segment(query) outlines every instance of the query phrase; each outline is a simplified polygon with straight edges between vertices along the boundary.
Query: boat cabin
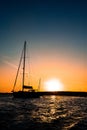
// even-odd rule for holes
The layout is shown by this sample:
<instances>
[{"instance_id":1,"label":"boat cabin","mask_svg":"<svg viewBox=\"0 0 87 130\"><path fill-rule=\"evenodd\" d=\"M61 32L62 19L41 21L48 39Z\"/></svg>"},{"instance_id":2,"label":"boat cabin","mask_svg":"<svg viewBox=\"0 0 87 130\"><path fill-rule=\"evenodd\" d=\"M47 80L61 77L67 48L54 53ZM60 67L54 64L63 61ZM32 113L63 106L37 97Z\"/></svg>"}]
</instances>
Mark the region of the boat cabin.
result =
<instances>
[{"instance_id":1,"label":"boat cabin","mask_svg":"<svg viewBox=\"0 0 87 130\"><path fill-rule=\"evenodd\" d=\"M34 92L35 91L32 86L25 86L24 84L23 89L23 90L26 89L30 92Z\"/></svg>"}]
</instances>

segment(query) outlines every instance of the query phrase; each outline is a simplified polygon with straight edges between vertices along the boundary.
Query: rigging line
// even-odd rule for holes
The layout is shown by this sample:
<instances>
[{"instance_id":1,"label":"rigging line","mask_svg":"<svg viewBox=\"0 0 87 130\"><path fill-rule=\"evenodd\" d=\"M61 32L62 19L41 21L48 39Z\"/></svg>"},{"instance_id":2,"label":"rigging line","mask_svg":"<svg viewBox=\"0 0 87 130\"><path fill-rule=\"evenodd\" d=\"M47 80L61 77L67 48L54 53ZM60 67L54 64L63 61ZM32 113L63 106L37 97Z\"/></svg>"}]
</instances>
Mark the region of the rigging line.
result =
<instances>
[{"instance_id":1,"label":"rigging line","mask_svg":"<svg viewBox=\"0 0 87 130\"><path fill-rule=\"evenodd\" d=\"M30 81L30 77L31 73L30 75L31 71L30 73L31 68L30 65L30 54L27 48L27 54L28 58L27 56L28 68L28 84L30 85L31 84Z\"/></svg>"},{"instance_id":2,"label":"rigging line","mask_svg":"<svg viewBox=\"0 0 87 130\"><path fill-rule=\"evenodd\" d=\"M24 51L24 50L23 48L22 52L19 64L16 76L13 88L12 92L13 90L13 93L17 82L17 79L19 72L21 64Z\"/></svg>"}]
</instances>

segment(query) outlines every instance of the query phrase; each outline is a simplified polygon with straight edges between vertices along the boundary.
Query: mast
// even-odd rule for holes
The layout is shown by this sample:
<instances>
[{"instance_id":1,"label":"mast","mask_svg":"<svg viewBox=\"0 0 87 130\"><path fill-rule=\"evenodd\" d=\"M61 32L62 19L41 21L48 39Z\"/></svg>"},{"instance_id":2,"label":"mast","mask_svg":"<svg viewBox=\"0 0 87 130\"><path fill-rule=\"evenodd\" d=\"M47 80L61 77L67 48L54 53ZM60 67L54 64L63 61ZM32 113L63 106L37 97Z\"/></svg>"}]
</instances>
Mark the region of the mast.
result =
<instances>
[{"instance_id":1,"label":"mast","mask_svg":"<svg viewBox=\"0 0 87 130\"><path fill-rule=\"evenodd\" d=\"M25 74L25 64L26 52L26 40L24 43L24 47L23 60L23 73L22 86L22 92L24 88L24 86Z\"/></svg>"},{"instance_id":2,"label":"mast","mask_svg":"<svg viewBox=\"0 0 87 130\"><path fill-rule=\"evenodd\" d=\"M38 87L38 91L40 91L41 79L40 77Z\"/></svg>"}]
</instances>

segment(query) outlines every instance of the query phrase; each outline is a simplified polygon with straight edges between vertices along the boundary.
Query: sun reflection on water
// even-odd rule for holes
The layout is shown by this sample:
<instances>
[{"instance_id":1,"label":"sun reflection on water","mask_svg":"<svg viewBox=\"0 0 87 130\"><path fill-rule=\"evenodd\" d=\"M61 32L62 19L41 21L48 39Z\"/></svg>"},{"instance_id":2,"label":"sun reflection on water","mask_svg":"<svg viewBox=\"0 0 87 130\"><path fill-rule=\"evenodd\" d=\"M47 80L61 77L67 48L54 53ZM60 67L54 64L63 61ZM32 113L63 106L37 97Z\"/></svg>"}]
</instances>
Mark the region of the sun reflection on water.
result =
<instances>
[{"instance_id":1,"label":"sun reflection on water","mask_svg":"<svg viewBox=\"0 0 87 130\"><path fill-rule=\"evenodd\" d=\"M59 118L59 115L57 114L58 110L58 108L60 113L61 112L61 108L59 108L58 107L58 103L57 105L56 100L58 100L59 96L58 98L55 96L50 96L50 98L47 97L45 99L47 98L47 100L45 100L44 101L41 107L41 104L37 103L39 104L37 104L39 107L38 111L33 111L32 116L33 118L37 118L38 116L38 121L41 122L51 122L51 121L56 119Z\"/></svg>"}]
</instances>

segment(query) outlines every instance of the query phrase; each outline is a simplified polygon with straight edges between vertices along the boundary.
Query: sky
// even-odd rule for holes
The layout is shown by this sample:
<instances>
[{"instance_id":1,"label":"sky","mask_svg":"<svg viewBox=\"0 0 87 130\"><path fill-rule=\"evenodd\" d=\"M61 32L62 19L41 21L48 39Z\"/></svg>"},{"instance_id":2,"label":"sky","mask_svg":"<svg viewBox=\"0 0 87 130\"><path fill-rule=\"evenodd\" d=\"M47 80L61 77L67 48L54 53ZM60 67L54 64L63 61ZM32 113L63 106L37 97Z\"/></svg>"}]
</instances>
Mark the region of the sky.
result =
<instances>
[{"instance_id":1,"label":"sky","mask_svg":"<svg viewBox=\"0 0 87 130\"><path fill-rule=\"evenodd\" d=\"M87 91L87 4L86 0L0 0L0 92L11 92L13 86L20 57L24 42L26 40L28 45L29 55L29 69L31 82L32 82L36 89L38 85L39 78L41 78L41 90L45 90L44 82L53 79L58 79L64 86L62 90L67 91Z\"/></svg>"}]
</instances>

